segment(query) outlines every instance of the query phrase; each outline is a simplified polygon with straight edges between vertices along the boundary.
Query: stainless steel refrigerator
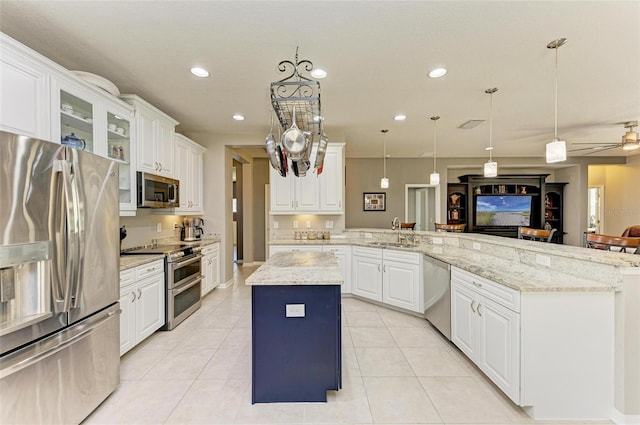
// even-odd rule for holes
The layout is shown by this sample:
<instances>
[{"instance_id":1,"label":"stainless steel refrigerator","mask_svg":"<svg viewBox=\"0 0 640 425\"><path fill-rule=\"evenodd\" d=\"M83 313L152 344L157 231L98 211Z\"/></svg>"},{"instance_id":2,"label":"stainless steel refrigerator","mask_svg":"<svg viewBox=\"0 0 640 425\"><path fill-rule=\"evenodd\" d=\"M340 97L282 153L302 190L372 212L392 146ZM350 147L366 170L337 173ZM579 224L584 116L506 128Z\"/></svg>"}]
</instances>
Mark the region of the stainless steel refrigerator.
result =
<instances>
[{"instance_id":1,"label":"stainless steel refrigerator","mask_svg":"<svg viewBox=\"0 0 640 425\"><path fill-rule=\"evenodd\" d=\"M62 145L0 131L0 424L79 423L113 391L119 382L119 204L117 163L98 156Z\"/></svg>"}]
</instances>

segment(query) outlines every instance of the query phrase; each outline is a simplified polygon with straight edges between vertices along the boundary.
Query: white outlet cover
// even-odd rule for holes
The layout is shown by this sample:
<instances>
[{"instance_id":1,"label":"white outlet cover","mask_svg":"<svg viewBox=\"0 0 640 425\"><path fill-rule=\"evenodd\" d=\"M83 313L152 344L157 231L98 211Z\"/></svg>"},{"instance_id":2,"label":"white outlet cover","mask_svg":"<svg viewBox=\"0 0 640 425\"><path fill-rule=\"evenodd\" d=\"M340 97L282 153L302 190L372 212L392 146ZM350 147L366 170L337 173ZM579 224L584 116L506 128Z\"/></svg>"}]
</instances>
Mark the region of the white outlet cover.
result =
<instances>
[{"instance_id":1,"label":"white outlet cover","mask_svg":"<svg viewBox=\"0 0 640 425\"><path fill-rule=\"evenodd\" d=\"M157 222L156 230L158 233L162 232L162 224L160 221L158 224Z\"/></svg>"},{"instance_id":2,"label":"white outlet cover","mask_svg":"<svg viewBox=\"0 0 640 425\"><path fill-rule=\"evenodd\" d=\"M311 228L311 221L306 221L306 228Z\"/></svg>"},{"instance_id":3,"label":"white outlet cover","mask_svg":"<svg viewBox=\"0 0 640 425\"><path fill-rule=\"evenodd\" d=\"M305 304L286 304L286 317L305 317Z\"/></svg>"},{"instance_id":4,"label":"white outlet cover","mask_svg":"<svg viewBox=\"0 0 640 425\"><path fill-rule=\"evenodd\" d=\"M274 229L278 229L279 227L279 223L278 221L274 221L273 223L273 227Z\"/></svg>"},{"instance_id":5,"label":"white outlet cover","mask_svg":"<svg viewBox=\"0 0 640 425\"><path fill-rule=\"evenodd\" d=\"M332 229L334 226L334 222L331 220L326 220L325 227L325 228L330 229Z\"/></svg>"},{"instance_id":6,"label":"white outlet cover","mask_svg":"<svg viewBox=\"0 0 640 425\"><path fill-rule=\"evenodd\" d=\"M538 254L536 254L536 264L548 267L550 267L550 256Z\"/></svg>"},{"instance_id":7,"label":"white outlet cover","mask_svg":"<svg viewBox=\"0 0 640 425\"><path fill-rule=\"evenodd\" d=\"M442 238L436 237L435 236L432 240L432 243L435 245L442 245L443 243L443 242Z\"/></svg>"},{"instance_id":8,"label":"white outlet cover","mask_svg":"<svg viewBox=\"0 0 640 425\"><path fill-rule=\"evenodd\" d=\"M473 242L473 249L476 250L480 251L481 249L481 244L477 242Z\"/></svg>"},{"instance_id":9,"label":"white outlet cover","mask_svg":"<svg viewBox=\"0 0 640 425\"><path fill-rule=\"evenodd\" d=\"M298 222L299 221L295 220L293 222L293 227L294 229L298 229L299 227Z\"/></svg>"}]
</instances>

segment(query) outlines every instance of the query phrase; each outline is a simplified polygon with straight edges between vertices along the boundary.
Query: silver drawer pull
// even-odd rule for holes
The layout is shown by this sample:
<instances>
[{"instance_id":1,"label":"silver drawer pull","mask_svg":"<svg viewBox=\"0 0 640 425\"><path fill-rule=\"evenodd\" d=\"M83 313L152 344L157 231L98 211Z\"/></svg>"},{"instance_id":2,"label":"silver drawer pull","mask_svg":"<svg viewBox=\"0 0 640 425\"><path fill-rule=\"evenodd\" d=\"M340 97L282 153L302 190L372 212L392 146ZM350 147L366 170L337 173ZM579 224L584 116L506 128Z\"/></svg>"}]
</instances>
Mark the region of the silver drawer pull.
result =
<instances>
[{"instance_id":1,"label":"silver drawer pull","mask_svg":"<svg viewBox=\"0 0 640 425\"><path fill-rule=\"evenodd\" d=\"M147 271L150 272L155 270L157 268L153 267L150 267L152 268L148 268Z\"/></svg>"},{"instance_id":2,"label":"silver drawer pull","mask_svg":"<svg viewBox=\"0 0 640 425\"><path fill-rule=\"evenodd\" d=\"M472 284L478 287L482 287L482 284L481 283L477 283L476 281L471 282L474 283Z\"/></svg>"},{"instance_id":3,"label":"silver drawer pull","mask_svg":"<svg viewBox=\"0 0 640 425\"><path fill-rule=\"evenodd\" d=\"M471 305L470 304L471 309L475 314L476 312L476 310L474 308L475 300L472 300Z\"/></svg>"},{"instance_id":4,"label":"silver drawer pull","mask_svg":"<svg viewBox=\"0 0 640 425\"><path fill-rule=\"evenodd\" d=\"M477 308L477 312L479 316L483 316L482 315L480 311L481 304L478 304Z\"/></svg>"}]
</instances>

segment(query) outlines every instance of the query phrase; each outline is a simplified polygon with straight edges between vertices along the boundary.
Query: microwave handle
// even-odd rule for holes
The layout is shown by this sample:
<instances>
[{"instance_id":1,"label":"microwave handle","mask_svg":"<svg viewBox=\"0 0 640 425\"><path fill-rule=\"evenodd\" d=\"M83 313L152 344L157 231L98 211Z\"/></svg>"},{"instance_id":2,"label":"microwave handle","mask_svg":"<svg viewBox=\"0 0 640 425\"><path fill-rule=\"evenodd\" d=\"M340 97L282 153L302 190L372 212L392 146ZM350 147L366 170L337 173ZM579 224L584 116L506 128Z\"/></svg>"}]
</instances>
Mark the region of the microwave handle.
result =
<instances>
[{"instance_id":1,"label":"microwave handle","mask_svg":"<svg viewBox=\"0 0 640 425\"><path fill-rule=\"evenodd\" d=\"M169 184L168 187L169 185L168 201L172 203L177 203L178 191L178 185L176 184Z\"/></svg>"}]
</instances>

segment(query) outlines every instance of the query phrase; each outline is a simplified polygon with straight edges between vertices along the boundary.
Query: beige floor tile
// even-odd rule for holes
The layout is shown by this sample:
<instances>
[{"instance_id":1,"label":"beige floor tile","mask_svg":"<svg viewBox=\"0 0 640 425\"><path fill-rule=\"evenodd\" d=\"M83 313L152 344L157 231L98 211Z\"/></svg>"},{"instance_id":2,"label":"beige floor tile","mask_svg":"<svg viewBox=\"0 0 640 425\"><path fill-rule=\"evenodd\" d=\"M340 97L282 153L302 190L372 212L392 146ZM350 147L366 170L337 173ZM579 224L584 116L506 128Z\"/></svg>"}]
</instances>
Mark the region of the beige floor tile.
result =
<instances>
[{"instance_id":1,"label":"beige floor tile","mask_svg":"<svg viewBox=\"0 0 640 425\"><path fill-rule=\"evenodd\" d=\"M246 388L250 386L250 381L243 379L221 379L217 380L196 380L173 411L165 424L178 424L182 425L195 424L234 424L236 415L241 405L246 402L244 398Z\"/></svg>"},{"instance_id":2,"label":"beige floor tile","mask_svg":"<svg viewBox=\"0 0 640 425\"><path fill-rule=\"evenodd\" d=\"M140 350L136 347L127 353L121 358L120 373L121 380L138 380L140 379L155 366L167 355L172 351L165 350Z\"/></svg>"},{"instance_id":3,"label":"beige floor tile","mask_svg":"<svg viewBox=\"0 0 640 425\"><path fill-rule=\"evenodd\" d=\"M389 330L399 347L439 347L449 342L439 334L429 328L411 327L390 327Z\"/></svg>"},{"instance_id":4,"label":"beige floor tile","mask_svg":"<svg viewBox=\"0 0 640 425\"><path fill-rule=\"evenodd\" d=\"M364 327L351 327L350 330L352 340L354 347L391 347L396 346L395 340L391 334L386 328Z\"/></svg>"},{"instance_id":5,"label":"beige floor tile","mask_svg":"<svg viewBox=\"0 0 640 425\"><path fill-rule=\"evenodd\" d=\"M426 348L401 348L401 350L416 376L469 376L469 371L462 366L461 363L450 354L449 350L442 348L428 347Z\"/></svg>"},{"instance_id":6,"label":"beige floor tile","mask_svg":"<svg viewBox=\"0 0 640 425\"><path fill-rule=\"evenodd\" d=\"M362 376L416 376L399 348L395 347L382 348L380 347L356 347L355 350L358 363Z\"/></svg>"},{"instance_id":7,"label":"beige floor tile","mask_svg":"<svg viewBox=\"0 0 640 425\"><path fill-rule=\"evenodd\" d=\"M342 326L342 346L345 347L353 347L353 342L351 336L350 328Z\"/></svg>"},{"instance_id":8,"label":"beige floor tile","mask_svg":"<svg viewBox=\"0 0 640 425\"><path fill-rule=\"evenodd\" d=\"M385 327L385 325L377 311L346 311L344 315L346 319L347 327Z\"/></svg>"},{"instance_id":9,"label":"beige floor tile","mask_svg":"<svg viewBox=\"0 0 640 425\"><path fill-rule=\"evenodd\" d=\"M152 368L149 371L142 379L145 380L159 380L190 379L196 379L209 361L213 356L215 350L205 350L199 349L197 350L175 350L168 354L162 361Z\"/></svg>"},{"instance_id":10,"label":"beige floor tile","mask_svg":"<svg viewBox=\"0 0 640 425\"><path fill-rule=\"evenodd\" d=\"M470 377L420 377L419 379L444 422L448 424L453 423L477 424L492 423L498 424L513 423L516 418L509 407L503 403L474 378Z\"/></svg>"},{"instance_id":11,"label":"beige floor tile","mask_svg":"<svg viewBox=\"0 0 640 425\"><path fill-rule=\"evenodd\" d=\"M225 328L213 328L211 329L193 329L186 337L185 336L179 345L180 350L191 350L195 349L214 350L219 347L231 331L231 329Z\"/></svg>"},{"instance_id":12,"label":"beige floor tile","mask_svg":"<svg viewBox=\"0 0 640 425\"><path fill-rule=\"evenodd\" d=\"M364 377L363 379L374 423L442 423L442 420L416 377Z\"/></svg>"},{"instance_id":13,"label":"beige floor tile","mask_svg":"<svg viewBox=\"0 0 640 425\"><path fill-rule=\"evenodd\" d=\"M355 351L353 347L346 347L342 346L342 370L343 376L361 376L361 374L358 362Z\"/></svg>"},{"instance_id":14,"label":"beige floor tile","mask_svg":"<svg viewBox=\"0 0 640 425\"><path fill-rule=\"evenodd\" d=\"M369 311L373 312L376 311L376 307L372 304L361 300L350 297L343 297L341 301L343 310L346 311Z\"/></svg>"},{"instance_id":15,"label":"beige floor tile","mask_svg":"<svg viewBox=\"0 0 640 425\"><path fill-rule=\"evenodd\" d=\"M99 408L82 423L86 425L92 425L103 424L108 425L127 424L163 424L192 384L192 380L176 380L167 381L122 381L116 391L101 404Z\"/></svg>"},{"instance_id":16,"label":"beige floor tile","mask_svg":"<svg viewBox=\"0 0 640 425\"><path fill-rule=\"evenodd\" d=\"M252 367L251 350L240 350L236 348L220 348L215 353L211 359L207 364L198 377L198 379L224 379L228 378L247 379L251 379Z\"/></svg>"},{"instance_id":17,"label":"beige floor tile","mask_svg":"<svg viewBox=\"0 0 640 425\"><path fill-rule=\"evenodd\" d=\"M251 384L244 388L242 400L235 418L235 423L244 424L302 424L304 420L304 403L263 403L251 404Z\"/></svg>"},{"instance_id":18,"label":"beige floor tile","mask_svg":"<svg viewBox=\"0 0 640 425\"><path fill-rule=\"evenodd\" d=\"M429 326L426 319L383 307L377 307L377 311L385 324L388 328L397 327L415 327L424 328Z\"/></svg>"},{"instance_id":19,"label":"beige floor tile","mask_svg":"<svg viewBox=\"0 0 640 425\"><path fill-rule=\"evenodd\" d=\"M343 388L338 391L329 391L327 394L327 403L305 403L304 423L333 423L337 424L372 423L372 419L368 401L362 378L355 376L343 376Z\"/></svg>"},{"instance_id":20,"label":"beige floor tile","mask_svg":"<svg viewBox=\"0 0 640 425\"><path fill-rule=\"evenodd\" d=\"M244 350L247 349L251 349L251 344L252 340L251 333L251 328L235 327L227 336L220 346L220 348L235 348Z\"/></svg>"}]
</instances>

